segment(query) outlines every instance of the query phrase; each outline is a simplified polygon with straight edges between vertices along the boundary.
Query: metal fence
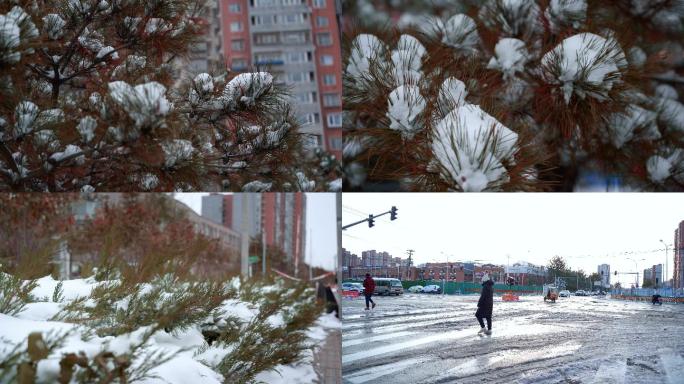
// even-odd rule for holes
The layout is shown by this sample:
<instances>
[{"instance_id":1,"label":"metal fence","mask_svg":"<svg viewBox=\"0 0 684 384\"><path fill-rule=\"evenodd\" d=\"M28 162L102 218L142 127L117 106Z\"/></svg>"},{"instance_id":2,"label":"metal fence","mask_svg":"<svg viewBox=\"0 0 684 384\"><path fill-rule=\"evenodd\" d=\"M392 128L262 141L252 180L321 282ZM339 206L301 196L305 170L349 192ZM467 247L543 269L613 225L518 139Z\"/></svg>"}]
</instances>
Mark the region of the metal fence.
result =
<instances>
[{"instance_id":1,"label":"metal fence","mask_svg":"<svg viewBox=\"0 0 684 384\"><path fill-rule=\"evenodd\" d=\"M656 289L652 288L625 288L623 289L613 289L612 292L613 295L626 296L647 297L650 299L653 294L658 294L665 298L669 297L672 298L684 298L684 288L660 288Z\"/></svg>"},{"instance_id":2,"label":"metal fence","mask_svg":"<svg viewBox=\"0 0 684 384\"><path fill-rule=\"evenodd\" d=\"M436 285L443 287L443 291L447 294L471 294L480 293L482 289L482 285L479 283L465 282L452 282L454 281L445 282L437 280L420 280L416 281L401 281L405 290L412 286L419 285L423 286L430 285ZM495 284L493 288L495 293L503 293L511 291L520 294L533 294L535 295L542 294L543 290L543 286L533 285L516 285L510 286L503 284Z\"/></svg>"}]
</instances>

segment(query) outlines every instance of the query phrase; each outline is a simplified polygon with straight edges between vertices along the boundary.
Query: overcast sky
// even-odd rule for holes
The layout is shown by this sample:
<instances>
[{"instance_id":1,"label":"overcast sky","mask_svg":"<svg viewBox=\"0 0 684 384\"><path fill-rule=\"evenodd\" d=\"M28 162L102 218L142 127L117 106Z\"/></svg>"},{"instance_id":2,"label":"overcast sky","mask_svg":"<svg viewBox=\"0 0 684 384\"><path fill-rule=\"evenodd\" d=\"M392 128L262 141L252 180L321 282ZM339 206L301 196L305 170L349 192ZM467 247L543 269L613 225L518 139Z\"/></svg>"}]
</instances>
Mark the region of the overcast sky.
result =
<instances>
[{"instance_id":1,"label":"overcast sky","mask_svg":"<svg viewBox=\"0 0 684 384\"><path fill-rule=\"evenodd\" d=\"M337 240L337 236L335 198L335 193L307 193L307 213L306 222L311 235L311 242L307 241L306 261L312 260L312 265L331 270L336 269ZM201 214L201 197L209 193L177 193L173 196L178 200L183 202L199 214Z\"/></svg>"},{"instance_id":2,"label":"overcast sky","mask_svg":"<svg viewBox=\"0 0 684 384\"><path fill-rule=\"evenodd\" d=\"M406 249L413 249L415 264L433 261L458 261L478 260L505 265L510 254L510 264L522 260L545 266L553 255L562 255L573 269L581 269L589 273L596 272L599 264L606 263L611 265L611 275L615 271L635 271L635 262L626 258L635 259L639 272L652 265L665 262L665 246L658 240L662 239L669 245L667 276L672 277L673 261L672 246L676 227L684 218L684 194L599 194L587 193L565 194L540 193L510 194L344 193L343 198L343 226L372 214L388 211L394 204L398 209L398 220L390 221L389 214L376 220L373 229L364 223L343 231L343 247L361 256L362 251L372 249L389 252L394 256L406 257ZM635 282L635 275L618 276L622 284ZM613 274L611 283L617 282ZM624 252L639 252L625 255Z\"/></svg>"}]
</instances>

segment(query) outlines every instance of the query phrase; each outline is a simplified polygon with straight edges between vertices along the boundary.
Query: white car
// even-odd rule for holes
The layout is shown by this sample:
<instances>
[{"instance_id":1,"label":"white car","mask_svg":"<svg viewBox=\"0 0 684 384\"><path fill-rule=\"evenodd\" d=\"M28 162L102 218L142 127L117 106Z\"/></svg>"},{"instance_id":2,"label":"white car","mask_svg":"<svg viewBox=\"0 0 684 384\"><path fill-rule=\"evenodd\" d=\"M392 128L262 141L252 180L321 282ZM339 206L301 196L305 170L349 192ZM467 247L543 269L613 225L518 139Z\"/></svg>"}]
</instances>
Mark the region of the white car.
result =
<instances>
[{"instance_id":1,"label":"white car","mask_svg":"<svg viewBox=\"0 0 684 384\"><path fill-rule=\"evenodd\" d=\"M440 286L436 285L428 285L424 287L422 291L424 293L437 293L437 294L441 293L442 290Z\"/></svg>"},{"instance_id":2,"label":"white car","mask_svg":"<svg viewBox=\"0 0 684 384\"><path fill-rule=\"evenodd\" d=\"M364 288L362 284L358 283L347 282L342 284L342 290L349 291L356 291L360 293L358 294L363 294L364 292Z\"/></svg>"},{"instance_id":3,"label":"white car","mask_svg":"<svg viewBox=\"0 0 684 384\"><path fill-rule=\"evenodd\" d=\"M408 288L408 291L412 293L418 293L423 292L424 287L420 285L416 285Z\"/></svg>"},{"instance_id":4,"label":"white car","mask_svg":"<svg viewBox=\"0 0 684 384\"><path fill-rule=\"evenodd\" d=\"M566 290L563 290L559 292L559 296L562 297L567 297L571 296L571 295L570 291Z\"/></svg>"}]
</instances>

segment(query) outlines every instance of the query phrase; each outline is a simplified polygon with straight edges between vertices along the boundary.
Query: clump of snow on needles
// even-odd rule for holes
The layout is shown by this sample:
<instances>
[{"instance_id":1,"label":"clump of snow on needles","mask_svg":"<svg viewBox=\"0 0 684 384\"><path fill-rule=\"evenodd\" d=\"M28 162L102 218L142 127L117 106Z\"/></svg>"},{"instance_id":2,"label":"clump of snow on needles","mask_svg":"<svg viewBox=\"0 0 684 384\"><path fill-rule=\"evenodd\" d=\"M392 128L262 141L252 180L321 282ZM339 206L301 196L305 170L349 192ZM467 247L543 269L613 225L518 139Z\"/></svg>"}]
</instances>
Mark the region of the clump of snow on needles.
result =
<instances>
[{"instance_id":1,"label":"clump of snow on needles","mask_svg":"<svg viewBox=\"0 0 684 384\"><path fill-rule=\"evenodd\" d=\"M138 128L149 125L155 125L159 123L159 118L166 116L170 111L172 106L165 96L166 89L162 84L155 82L144 83L133 87L123 81L109 82L109 89L111 97L125 110L134 121Z\"/></svg>"},{"instance_id":2,"label":"clump of snow on needles","mask_svg":"<svg viewBox=\"0 0 684 384\"><path fill-rule=\"evenodd\" d=\"M382 61L386 48L384 43L374 35L370 34L360 34L352 41L352 48L349 63L346 69L347 73L356 78L360 77L369 72L372 63L378 61Z\"/></svg>"},{"instance_id":3,"label":"clump of snow on needles","mask_svg":"<svg viewBox=\"0 0 684 384\"><path fill-rule=\"evenodd\" d=\"M472 52L476 51L480 41L479 35L477 31L477 27L473 19L466 15L462 14L457 14L448 19L444 24L444 28L442 38L442 43L466 52Z\"/></svg>"},{"instance_id":4,"label":"clump of snow on needles","mask_svg":"<svg viewBox=\"0 0 684 384\"><path fill-rule=\"evenodd\" d=\"M646 166L649 177L649 179L655 183L662 183L671 175L671 171L673 166L669 159L657 155L650 157L647 161Z\"/></svg>"},{"instance_id":5,"label":"clump of snow on needles","mask_svg":"<svg viewBox=\"0 0 684 384\"><path fill-rule=\"evenodd\" d=\"M495 56L491 58L487 66L487 68L499 70L503 73L504 80L513 79L518 72L524 72L524 67L528 60L529 54L523 41L515 38L503 38L495 45Z\"/></svg>"},{"instance_id":6,"label":"clump of snow on needles","mask_svg":"<svg viewBox=\"0 0 684 384\"><path fill-rule=\"evenodd\" d=\"M404 139L410 139L414 137L415 133L421 129L421 125L417 121L418 116L420 115L425 107L426 103L417 86L413 85L401 85L391 92L389 96L389 106L387 115L390 120L390 128L399 131Z\"/></svg>"},{"instance_id":7,"label":"clump of snow on needles","mask_svg":"<svg viewBox=\"0 0 684 384\"><path fill-rule=\"evenodd\" d=\"M565 101L568 105L573 93L583 99L588 96L601 100L605 100L614 83L620 81L621 75L620 71L626 68L627 62L624 53L617 42L613 38L607 39L591 33L580 33L566 39L553 49L544 55L542 59L542 76L547 83L559 85Z\"/></svg>"},{"instance_id":8,"label":"clump of snow on needles","mask_svg":"<svg viewBox=\"0 0 684 384\"><path fill-rule=\"evenodd\" d=\"M465 192L477 192L482 191L499 182L507 181L507 172L502 162L506 160L511 161L516 148L517 134L503 125L476 105L466 104L455 109L440 120L436 126L431 146L436 160L439 165L440 176L446 181L456 183Z\"/></svg>"}]
</instances>

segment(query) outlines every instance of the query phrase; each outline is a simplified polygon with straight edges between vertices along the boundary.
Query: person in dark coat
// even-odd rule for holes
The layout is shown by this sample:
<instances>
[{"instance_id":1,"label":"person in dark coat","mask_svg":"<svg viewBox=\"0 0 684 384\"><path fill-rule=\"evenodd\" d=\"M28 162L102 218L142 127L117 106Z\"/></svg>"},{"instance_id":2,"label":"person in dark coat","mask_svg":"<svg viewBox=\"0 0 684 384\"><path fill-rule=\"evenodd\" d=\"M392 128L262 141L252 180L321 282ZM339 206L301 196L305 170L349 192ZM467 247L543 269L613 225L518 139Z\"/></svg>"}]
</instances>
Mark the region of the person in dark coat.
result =
<instances>
[{"instance_id":1,"label":"person in dark coat","mask_svg":"<svg viewBox=\"0 0 684 384\"><path fill-rule=\"evenodd\" d=\"M492 326L491 321L493 309L493 286L494 284L489 275L488 271L486 271L482 278L482 289L478 304L478 308L475 315L482 329L477 333L490 335ZM484 324L483 319L486 319L487 323L487 329Z\"/></svg>"},{"instance_id":2,"label":"person in dark coat","mask_svg":"<svg viewBox=\"0 0 684 384\"><path fill-rule=\"evenodd\" d=\"M372 304L372 308L375 308L376 305L371 298L374 292L375 287L375 283L373 279L369 273L367 273L365 279L363 283L364 289L364 293L366 306L365 310L369 310L369 303Z\"/></svg>"}]
</instances>

